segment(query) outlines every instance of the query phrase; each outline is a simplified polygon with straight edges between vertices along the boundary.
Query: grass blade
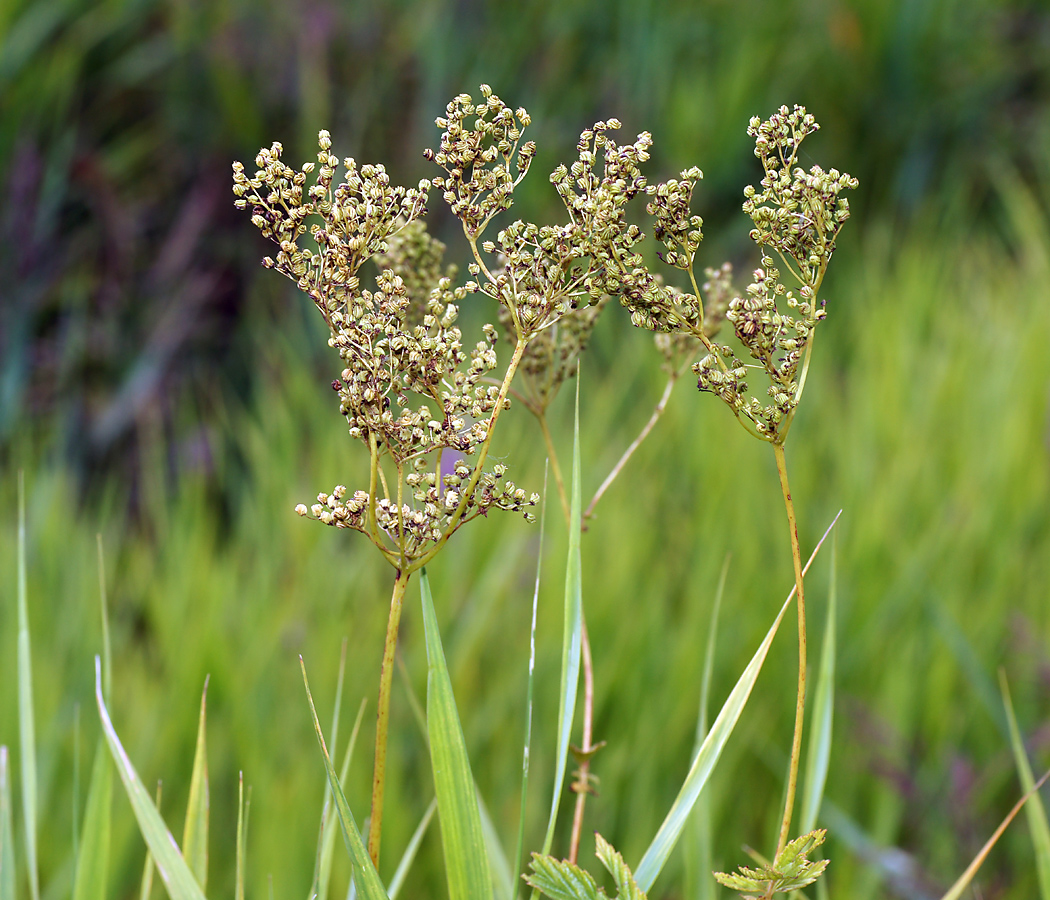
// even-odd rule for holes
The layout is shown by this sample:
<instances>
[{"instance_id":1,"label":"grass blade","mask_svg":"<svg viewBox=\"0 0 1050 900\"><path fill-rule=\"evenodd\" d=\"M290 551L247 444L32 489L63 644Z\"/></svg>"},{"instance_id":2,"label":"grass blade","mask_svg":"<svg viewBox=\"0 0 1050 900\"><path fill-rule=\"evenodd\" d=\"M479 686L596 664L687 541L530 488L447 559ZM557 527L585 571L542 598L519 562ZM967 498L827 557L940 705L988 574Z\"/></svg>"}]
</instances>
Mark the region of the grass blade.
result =
<instances>
[{"instance_id":1,"label":"grass blade","mask_svg":"<svg viewBox=\"0 0 1050 900\"><path fill-rule=\"evenodd\" d=\"M246 855L247 829L250 807L251 787L246 793L244 787L243 772L239 772L238 813L236 839L235 900L244 900L244 886Z\"/></svg>"},{"instance_id":2,"label":"grass blade","mask_svg":"<svg viewBox=\"0 0 1050 900\"><path fill-rule=\"evenodd\" d=\"M317 881L311 896L320 900L327 900L331 871L334 858L335 837L337 832L332 814L333 800L330 791L326 793L322 814L321 833L319 837L319 861L317 867ZM362 698L340 769L339 778L341 783L346 780L367 702ZM342 667L339 674L342 680Z\"/></svg>"},{"instance_id":3,"label":"grass blade","mask_svg":"<svg viewBox=\"0 0 1050 900\"><path fill-rule=\"evenodd\" d=\"M24 472L20 470L18 480L17 604L18 610L17 665L18 699L23 811L25 838L25 854L32 900L39 900L40 896L37 856L37 783L31 654L27 607L25 506Z\"/></svg>"},{"instance_id":4,"label":"grass blade","mask_svg":"<svg viewBox=\"0 0 1050 900\"><path fill-rule=\"evenodd\" d=\"M954 885L943 896L940 900L958 900L969 885L978 870L1002 834L1028 800L1034 796L1050 776L1049 770L1020 798Z\"/></svg>"},{"instance_id":5,"label":"grass blade","mask_svg":"<svg viewBox=\"0 0 1050 900\"><path fill-rule=\"evenodd\" d=\"M0 746L0 900L15 900L15 860L14 856L10 782L8 750L7 746Z\"/></svg>"},{"instance_id":6,"label":"grass blade","mask_svg":"<svg viewBox=\"0 0 1050 900\"><path fill-rule=\"evenodd\" d=\"M113 785L113 767L103 739L99 739L92 770L78 850L74 879L73 900L94 900L105 896L109 862L111 833L111 816Z\"/></svg>"},{"instance_id":7,"label":"grass blade","mask_svg":"<svg viewBox=\"0 0 1050 900\"><path fill-rule=\"evenodd\" d=\"M412 836L393 876L388 887L388 893L390 900L395 900L401 888L421 843L423 837L437 808L436 797L428 806L421 821Z\"/></svg>"},{"instance_id":8,"label":"grass blade","mask_svg":"<svg viewBox=\"0 0 1050 900\"><path fill-rule=\"evenodd\" d=\"M195 880L175 841L142 783L118 737L109 715L102 692L101 660L96 656L96 700L105 737L138 823L140 831L155 860L156 865L171 900L204 900L205 895Z\"/></svg>"},{"instance_id":9,"label":"grass blade","mask_svg":"<svg viewBox=\"0 0 1050 900\"><path fill-rule=\"evenodd\" d=\"M475 790L478 794L478 803L483 835L491 872L493 893L495 897L507 897L514 891L514 878L497 830L475 782Z\"/></svg>"},{"instance_id":10,"label":"grass blade","mask_svg":"<svg viewBox=\"0 0 1050 900\"><path fill-rule=\"evenodd\" d=\"M208 861L209 805L209 785L206 748L206 701L208 682L206 677L201 700L198 729L183 836L183 855L202 891L206 888Z\"/></svg>"},{"instance_id":11,"label":"grass blade","mask_svg":"<svg viewBox=\"0 0 1050 900\"><path fill-rule=\"evenodd\" d=\"M147 848L142 877L140 884L140 900L149 900L152 891L153 877L155 870L155 863L151 852ZM156 794L155 804L159 812L162 796L162 784L158 782Z\"/></svg>"},{"instance_id":12,"label":"grass blade","mask_svg":"<svg viewBox=\"0 0 1050 900\"><path fill-rule=\"evenodd\" d=\"M686 842L689 849L684 855L685 871L685 896L699 900L713 900L717 892L717 884L711 876L713 870L712 829L709 792L701 791L686 824ZM728 572L730 558L727 554L722 568L712 610L702 676L700 705L693 754L695 759L708 733L710 691L717 640L718 621Z\"/></svg>"},{"instance_id":13,"label":"grass blade","mask_svg":"<svg viewBox=\"0 0 1050 900\"><path fill-rule=\"evenodd\" d=\"M784 614L796 594L793 587L769 631L737 682L719 713L694 760L681 790L664 821L635 871L636 882L643 892L648 892L674 847L697 798L713 769L747 701ZM805 572L838 519L837 515L814 550L805 568Z\"/></svg>"},{"instance_id":14,"label":"grass blade","mask_svg":"<svg viewBox=\"0 0 1050 900\"><path fill-rule=\"evenodd\" d=\"M476 791L442 646L426 570L421 571L421 595L428 664L427 695L427 722L431 758L450 900L490 900L492 887Z\"/></svg>"},{"instance_id":15,"label":"grass blade","mask_svg":"<svg viewBox=\"0 0 1050 900\"><path fill-rule=\"evenodd\" d=\"M832 739L836 653L837 565L837 536L833 536L831 548L831 569L828 610L822 646L821 661L814 694L809 743L807 753L801 811L801 833L805 834L814 830L821 805L828 772Z\"/></svg>"},{"instance_id":16,"label":"grass blade","mask_svg":"<svg viewBox=\"0 0 1050 900\"><path fill-rule=\"evenodd\" d=\"M365 900L389 900L375 867L372 863L341 786L328 752L323 736L306 675L305 664L300 656L300 662L309 705L315 730L321 749L327 775L332 790L338 816L354 872L354 883L360 891Z\"/></svg>"},{"instance_id":17,"label":"grass blade","mask_svg":"<svg viewBox=\"0 0 1050 900\"><path fill-rule=\"evenodd\" d=\"M541 508L539 539L530 631L530 648L528 670L526 700L526 711L518 833L514 859L514 865L517 876L523 872L523 862L531 745L532 720L535 674L537 616L545 529L548 461L544 473L543 504ZM517 888L519 881L514 881L508 894L508 900L514 900L518 893Z\"/></svg>"},{"instance_id":18,"label":"grass blade","mask_svg":"<svg viewBox=\"0 0 1050 900\"><path fill-rule=\"evenodd\" d=\"M1037 872L1042 900L1050 900L1050 827L1042 800L1038 793L1033 793L1025 811L1035 851ZM1025 791L1032 793L1034 778L1016 719L1004 670L1000 669L999 676L1001 689L1011 737L1011 743L1020 780Z\"/></svg>"},{"instance_id":19,"label":"grass blade","mask_svg":"<svg viewBox=\"0 0 1050 900\"><path fill-rule=\"evenodd\" d=\"M581 533L581 474L579 424L579 400L580 378L577 374L570 512L564 599L563 645L559 702L556 768L550 814L542 851L543 855L549 854L551 850L566 770L570 739L576 704L581 661L582 622Z\"/></svg>"}]
</instances>

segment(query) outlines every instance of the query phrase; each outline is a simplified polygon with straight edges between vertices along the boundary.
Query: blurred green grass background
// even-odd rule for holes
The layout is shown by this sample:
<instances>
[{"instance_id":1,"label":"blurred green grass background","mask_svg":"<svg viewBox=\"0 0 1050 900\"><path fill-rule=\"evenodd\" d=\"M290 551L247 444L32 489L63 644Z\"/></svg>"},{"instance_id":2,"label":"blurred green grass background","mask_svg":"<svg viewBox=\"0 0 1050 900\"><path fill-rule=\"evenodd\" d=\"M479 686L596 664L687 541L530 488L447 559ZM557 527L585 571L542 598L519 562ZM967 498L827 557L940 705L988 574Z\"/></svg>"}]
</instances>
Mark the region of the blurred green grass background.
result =
<instances>
[{"instance_id":1,"label":"blurred green grass background","mask_svg":"<svg viewBox=\"0 0 1050 900\"><path fill-rule=\"evenodd\" d=\"M901 847L914 861L914 878L896 884L832 834L831 896L935 896L964 866L1019 794L994 678L1004 666L1036 767L1050 763L1050 286L1050 14L1043 3L946 2L469 3L331 3L14 0L0 9L0 504L0 742L15 744L15 470L27 470L31 616L43 814L41 864L52 897L65 896L71 867L74 728L79 719L82 773L96 733L91 658L99 649L95 531L105 538L115 653L113 716L143 777L165 780L165 810L177 832L188 782L199 693L209 672L213 893L232 889L237 770L254 786L248 857L252 896L306 894L324 785L295 661L304 654L318 702L330 704L342 635L350 637L347 717L362 696L373 706L390 575L361 541L295 518L292 506L337 483L360 484L365 470L331 401L332 361L306 301L257 262L265 250L229 195L229 164L281 139L291 161L311 157L317 128L330 127L338 154L384 162L403 184L431 174L421 154L449 97L487 81L508 103L529 108L540 153L515 213L546 219L555 201L544 174L571 154L579 130L610 115L654 136L653 178L698 163L707 175L695 203L708 224L701 264L751 266L739 191L758 177L744 128L780 103L804 102L824 126L806 161L847 169L862 181L825 287L830 309L788 451L806 551L840 507L840 684L828 800L881 847ZM716 669L715 701L724 697L791 585L790 557L772 458L687 382L677 389L665 418L602 504L584 543L584 596L595 654L599 797L589 802L589 822L636 863L681 782L692 743L708 614L723 557L732 555ZM478 784L509 846L516 824L531 590L539 531L495 516L459 534L430 570ZM794 642L780 638L713 783L717 865L742 863L740 845L772 843L791 728ZM652 341L611 309L583 365L584 476L592 491L646 418L662 387ZM431 797L428 764L403 691L395 690L386 847L402 847ZM549 775L560 628L561 526L551 523L541 604L533 786ZM981 872L982 897L1029 898L1037 891L1032 852L1024 826L1014 826ZM512 411L494 449L528 489L542 484L542 443L524 412ZM144 850L124 799L117 797L112 897L135 891ZM426 678L416 589L402 626L403 657L420 695ZM439 877L436 830L406 891L429 897ZM810 575L813 634L821 629L828 559ZM368 805L368 752L359 757L348 792L356 811ZM556 440L569 453L569 397L556 409ZM537 786L528 821L536 840L548 799ZM460 254L437 196L430 224ZM677 897L672 871L655 893Z\"/></svg>"}]
</instances>

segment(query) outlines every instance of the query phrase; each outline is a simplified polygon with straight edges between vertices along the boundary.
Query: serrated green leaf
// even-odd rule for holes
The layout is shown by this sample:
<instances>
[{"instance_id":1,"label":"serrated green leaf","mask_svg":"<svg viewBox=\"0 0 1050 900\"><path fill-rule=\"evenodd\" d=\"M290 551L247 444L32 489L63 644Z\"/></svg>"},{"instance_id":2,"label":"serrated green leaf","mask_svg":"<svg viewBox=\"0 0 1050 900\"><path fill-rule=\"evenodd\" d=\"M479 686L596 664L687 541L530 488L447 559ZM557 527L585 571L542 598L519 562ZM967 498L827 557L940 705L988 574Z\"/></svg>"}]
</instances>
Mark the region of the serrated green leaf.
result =
<instances>
[{"instance_id":1,"label":"serrated green leaf","mask_svg":"<svg viewBox=\"0 0 1050 900\"><path fill-rule=\"evenodd\" d=\"M316 735L319 742L329 783L332 789L337 814L342 827L344 838L354 871L354 880L361 895L366 900L390 900L370 858L343 791L328 752L310 690L304 663L301 656L300 661L303 678Z\"/></svg>"},{"instance_id":2,"label":"serrated green leaf","mask_svg":"<svg viewBox=\"0 0 1050 900\"><path fill-rule=\"evenodd\" d=\"M532 887L554 900L604 900L604 892L599 891L594 880L588 873L577 866L566 861L559 861L548 855L533 854L531 866L532 874L527 876L525 880Z\"/></svg>"},{"instance_id":3,"label":"serrated green leaf","mask_svg":"<svg viewBox=\"0 0 1050 900\"><path fill-rule=\"evenodd\" d=\"M15 862L13 842L12 812L8 749L6 745L0 745L0 900L15 900Z\"/></svg>"},{"instance_id":4,"label":"serrated green leaf","mask_svg":"<svg viewBox=\"0 0 1050 900\"><path fill-rule=\"evenodd\" d=\"M795 594L793 587L763 641L740 677L720 711L693 762L684 784L660 828L635 871L635 879L642 890L648 892L674 847L700 792L710 775L749 697L781 621ZM838 514L817 544L803 571L807 570L839 517Z\"/></svg>"},{"instance_id":5,"label":"serrated green leaf","mask_svg":"<svg viewBox=\"0 0 1050 900\"><path fill-rule=\"evenodd\" d=\"M109 716L102 692L101 660L96 655L96 700L105 737L138 823L140 831L156 862L157 868L172 900L204 900L204 895L179 851L178 846L144 787L121 743Z\"/></svg>"},{"instance_id":6,"label":"serrated green leaf","mask_svg":"<svg viewBox=\"0 0 1050 900\"><path fill-rule=\"evenodd\" d=\"M645 893L639 888L629 868L625 863L620 853L615 850L601 835L596 833L596 855L613 878L617 886L617 900L647 900Z\"/></svg>"},{"instance_id":7,"label":"serrated green leaf","mask_svg":"<svg viewBox=\"0 0 1050 900\"><path fill-rule=\"evenodd\" d=\"M206 701L208 681L206 677L201 699L198 728L182 844L183 855L202 891L206 888L208 863L209 787L206 747Z\"/></svg>"},{"instance_id":8,"label":"serrated green leaf","mask_svg":"<svg viewBox=\"0 0 1050 900\"><path fill-rule=\"evenodd\" d=\"M1033 793L1026 806L1025 812L1035 852L1037 873L1042 900L1050 900L1050 829L1045 808L1038 793ZM1023 789L1027 792L1031 792L1035 781L1015 715L1004 670L1000 669L999 673L1001 690L1008 723L1015 763Z\"/></svg>"},{"instance_id":9,"label":"serrated green leaf","mask_svg":"<svg viewBox=\"0 0 1050 900\"><path fill-rule=\"evenodd\" d=\"M492 900L491 876L475 787L443 650L427 574L423 568L420 579L422 607L428 666L427 693L427 723L431 758L450 900Z\"/></svg>"},{"instance_id":10,"label":"serrated green leaf","mask_svg":"<svg viewBox=\"0 0 1050 900\"><path fill-rule=\"evenodd\" d=\"M570 512L563 611L563 638L555 774L549 820L542 848L544 854L549 853L552 846L566 770L572 726L577 698L581 659L582 636L581 519L582 502L579 427L579 401L580 379L578 375L575 410Z\"/></svg>"},{"instance_id":11,"label":"serrated green leaf","mask_svg":"<svg viewBox=\"0 0 1050 900\"><path fill-rule=\"evenodd\" d=\"M108 872L111 834L111 815L113 784L113 768L104 739L100 738L96 749L79 843L74 879L73 900L94 900L105 896Z\"/></svg>"}]
</instances>

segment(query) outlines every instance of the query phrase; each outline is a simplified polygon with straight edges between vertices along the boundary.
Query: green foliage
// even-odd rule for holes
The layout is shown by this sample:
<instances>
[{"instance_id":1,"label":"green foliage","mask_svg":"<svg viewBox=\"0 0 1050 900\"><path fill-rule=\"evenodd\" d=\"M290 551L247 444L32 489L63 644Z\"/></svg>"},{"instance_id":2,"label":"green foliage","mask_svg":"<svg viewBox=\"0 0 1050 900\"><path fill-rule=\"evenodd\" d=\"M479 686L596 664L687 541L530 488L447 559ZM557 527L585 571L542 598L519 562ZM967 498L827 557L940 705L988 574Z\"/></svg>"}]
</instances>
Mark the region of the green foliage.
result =
<instances>
[{"instance_id":1,"label":"green foliage","mask_svg":"<svg viewBox=\"0 0 1050 900\"><path fill-rule=\"evenodd\" d=\"M526 883L554 900L605 900L608 896L604 890L598 888L593 878L579 867L566 861L560 861L548 855L533 854L531 875L526 876ZM622 856L599 834L595 834L596 855L612 877L616 886L615 900L646 900L646 895L638 886L629 868L624 862Z\"/></svg>"},{"instance_id":2,"label":"green foliage","mask_svg":"<svg viewBox=\"0 0 1050 900\"><path fill-rule=\"evenodd\" d=\"M789 842L777 856L772 864L763 864L757 869L741 867L738 874L715 873L715 878L724 886L741 893L745 900L762 900L777 892L788 893L802 889L816 881L828 865L828 860L808 860L808 855L825 841L826 830L820 829L801 836Z\"/></svg>"}]
</instances>

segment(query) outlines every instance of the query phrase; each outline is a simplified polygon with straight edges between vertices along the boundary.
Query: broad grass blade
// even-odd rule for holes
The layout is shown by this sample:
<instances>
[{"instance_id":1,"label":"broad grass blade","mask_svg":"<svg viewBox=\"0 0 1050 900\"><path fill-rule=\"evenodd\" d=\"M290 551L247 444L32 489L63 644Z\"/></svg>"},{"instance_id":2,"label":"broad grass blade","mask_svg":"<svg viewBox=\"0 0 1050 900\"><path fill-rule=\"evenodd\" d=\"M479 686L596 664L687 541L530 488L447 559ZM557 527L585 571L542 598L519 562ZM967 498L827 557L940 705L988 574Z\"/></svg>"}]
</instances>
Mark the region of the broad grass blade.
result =
<instances>
[{"instance_id":1,"label":"broad grass blade","mask_svg":"<svg viewBox=\"0 0 1050 900\"><path fill-rule=\"evenodd\" d=\"M428 806L423 817L412 836L398 865L388 887L388 893L390 900L395 900L398 895L417 853L423 837L437 808L437 802L435 798Z\"/></svg>"},{"instance_id":2,"label":"broad grass blade","mask_svg":"<svg viewBox=\"0 0 1050 900\"><path fill-rule=\"evenodd\" d=\"M581 659L582 627L581 528L581 474L579 424L579 401L580 377L577 373L570 513L568 536L568 554L565 577L563 639L555 776L550 814L542 850L543 855L549 854L552 846L560 801L565 777L571 732L577 698Z\"/></svg>"},{"instance_id":3,"label":"broad grass blade","mask_svg":"<svg viewBox=\"0 0 1050 900\"><path fill-rule=\"evenodd\" d=\"M172 900L204 900L205 895L194 879L192 872L183 858L175 841L142 783L118 737L110 718L102 693L101 660L96 656L96 700L105 737L138 823L140 831L155 860L157 868Z\"/></svg>"},{"instance_id":4,"label":"broad grass blade","mask_svg":"<svg viewBox=\"0 0 1050 900\"><path fill-rule=\"evenodd\" d=\"M333 807L332 795L330 789L326 794L322 815L321 832L319 838L319 862L317 866L318 874L317 881L311 896L320 900L327 900L331 871L334 858L335 837L337 833L336 822L332 815ZM346 780L366 706L366 701L362 699L341 766L339 776L340 783ZM342 679L342 666L340 672L340 682Z\"/></svg>"},{"instance_id":5,"label":"broad grass blade","mask_svg":"<svg viewBox=\"0 0 1050 900\"><path fill-rule=\"evenodd\" d=\"M342 789L327 749L308 683L304 662L300 656L300 663L309 704L316 734L320 745L328 779L332 790L338 816L342 829L354 872L354 883L360 891L365 900L389 900L374 865L373 865Z\"/></svg>"},{"instance_id":6,"label":"broad grass blade","mask_svg":"<svg viewBox=\"0 0 1050 900\"><path fill-rule=\"evenodd\" d=\"M14 855L9 764L8 746L0 746L0 900L15 900L15 859Z\"/></svg>"},{"instance_id":7,"label":"broad grass blade","mask_svg":"<svg viewBox=\"0 0 1050 900\"><path fill-rule=\"evenodd\" d=\"M521 875L523 861L530 762L532 722L535 674L537 616L542 564L547 504L547 496L549 459L545 465L543 495L543 504L541 508L539 543L538 549L530 631L530 647L527 682L526 711L519 820L518 832L514 860L515 874ZM508 900L514 900L518 893L518 882L514 881L508 894Z\"/></svg>"},{"instance_id":8,"label":"broad grass blade","mask_svg":"<svg viewBox=\"0 0 1050 900\"><path fill-rule=\"evenodd\" d=\"M820 666L814 693L809 742L807 753L801 811L801 833L805 834L814 830L821 805L828 771L832 741L836 650L837 570L837 535L832 537L829 601L822 646Z\"/></svg>"},{"instance_id":9,"label":"broad grass blade","mask_svg":"<svg viewBox=\"0 0 1050 900\"><path fill-rule=\"evenodd\" d=\"M209 805L209 785L206 746L206 701L208 682L206 678L201 700L198 729L183 836L183 855L202 891L206 889L208 861Z\"/></svg>"},{"instance_id":10,"label":"broad grass blade","mask_svg":"<svg viewBox=\"0 0 1050 900\"><path fill-rule=\"evenodd\" d=\"M1050 827L1042 800L1038 793L1033 793L1026 807L1025 812L1035 851L1037 872L1042 900L1050 900ZM1011 743L1020 780L1025 791L1032 793L1034 778L1016 719L1004 670L1000 669L999 676L1000 684L1011 737Z\"/></svg>"},{"instance_id":11,"label":"broad grass blade","mask_svg":"<svg viewBox=\"0 0 1050 900\"><path fill-rule=\"evenodd\" d=\"M421 595L428 664L427 695L427 722L431 758L450 900L491 900L491 878L477 796L442 646L426 570L421 571Z\"/></svg>"},{"instance_id":12,"label":"broad grass blade","mask_svg":"<svg viewBox=\"0 0 1050 900\"><path fill-rule=\"evenodd\" d=\"M113 790L113 769L111 760L103 739L100 739L96 749L79 843L74 880L73 900L94 900L105 897L110 853L112 796Z\"/></svg>"},{"instance_id":13,"label":"broad grass blade","mask_svg":"<svg viewBox=\"0 0 1050 900\"><path fill-rule=\"evenodd\" d=\"M686 851L684 855L685 883L685 896L699 900L713 900L717 893L717 883L712 876L713 866L711 808L709 791L701 791L686 824ZM702 676L700 705L693 753L694 759L699 752L708 733L710 693L717 639L718 620L725 587L730 559L727 555L722 568L712 610Z\"/></svg>"},{"instance_id":14,"label":"broad grass blade","mask_svg":"<svg viewBox=\"0 0 1050 900\"><path fill-rule=\"evenodd\" d=\"M147 849L146 857L144 862L142 878L140 884L140 900L150 900L155 869L155 863L151 852ZM162 796L162 784L158 781L155 804L159 812L160 809Z\"/></svg>"},{"instance_id":15,"label":"broad grass blade","mask_svg":"<svg viewBox=\"0 0 1050 900\"><path fill-rule=\"evenodd\" d=\"M244 890L247 832L250 805L251 787L246 793L244 787L243 772L239 772L238 813L236 839L235 900L244 900L245 894Z\"/></svg>"},{"instance_id":16,"label":"broad grass blade","mask_svg":"<svg viewBox=\"0 0 1050 900\"><path fill-rule=\"evenodd\" d=\"M958 900L967 888L981 865L1002 834L1028 800L1034 796L1050 776L1049 770L1020 798L954 885L943 896L940 900Z\"/></svg>"},{"instance_id":17,"label":"broad grass blade","mask_svg":"<svg viewBox=\"0 0 1050 900\"><path fill-rule=\"evenodd\" d=\"M39 900L40 895L37 856L37 783L31 654L27 607L26 563L25 496L24 472L20 470L18 480L17 604L18 610L17 665L19 723L25 852L32 900Z\"/></svg>"},{"instance_id":18,"label":"broad grass blade","mask_svg":"<svg viewBox=\"0 0 1050 900\"><path fill-rule=\"evenodd\" d=\"M784 615L795 595L793 587L769 631L737 682L719 713L694 760L681 790L664 821L635 871L636 882L643 892L648 892L674 847L700 792L710 775L748 699ZM804 570L808 569L828 534L838 520L837 515L814 550Z\"/></svg>"}]
</instances>

